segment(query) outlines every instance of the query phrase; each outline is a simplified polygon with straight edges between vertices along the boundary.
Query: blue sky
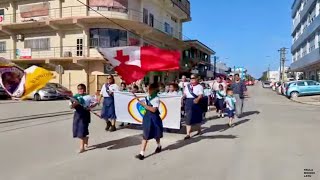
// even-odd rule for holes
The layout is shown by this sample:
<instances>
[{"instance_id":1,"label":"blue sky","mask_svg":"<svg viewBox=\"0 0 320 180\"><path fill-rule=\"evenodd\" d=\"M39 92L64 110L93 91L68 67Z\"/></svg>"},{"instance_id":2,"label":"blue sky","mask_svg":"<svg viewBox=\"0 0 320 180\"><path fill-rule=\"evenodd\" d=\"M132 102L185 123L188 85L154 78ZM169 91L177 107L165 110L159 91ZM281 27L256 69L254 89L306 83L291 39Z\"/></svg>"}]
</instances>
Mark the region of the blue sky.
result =
<instances>
[{"instance_id":1,"label":"blue sky","mask_svg":"<svg viewBox=\"0 0 320 180\"><path fill-rule=\"evenodd\" d=\"M274 70L279 69L279 54L277 50L283 47L291 48L291 30L292 26L291 13L291 7L293 0L206 0L190 0L191 4L192 21L184 24L184 35L191 39L197 39L204 43L217 52L217 56L229 66L245 66L254 77L261 77L262 72L266 70L269 63ZM291 60L290 50L288 50L287 61L288 66Z\"/></svg>"}]
</instances>

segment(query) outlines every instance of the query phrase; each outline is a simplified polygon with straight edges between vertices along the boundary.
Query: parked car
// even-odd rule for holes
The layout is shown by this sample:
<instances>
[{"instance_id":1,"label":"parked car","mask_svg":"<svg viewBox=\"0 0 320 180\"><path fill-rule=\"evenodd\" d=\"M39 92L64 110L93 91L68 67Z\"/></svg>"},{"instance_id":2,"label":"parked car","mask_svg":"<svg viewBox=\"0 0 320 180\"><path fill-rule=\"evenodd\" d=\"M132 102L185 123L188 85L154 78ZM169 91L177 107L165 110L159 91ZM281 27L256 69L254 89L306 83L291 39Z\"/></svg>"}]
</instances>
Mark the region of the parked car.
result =
<instances>
[{"instance_id":1,"label":"parked car","mask_svg":"<svg viewBox=\"0 0 320 180\"><path fill-rule=\"evenodd\" d=\"M1 85L0 86L0 99L5 99L9 98L9 96L6 91L5 91Z\"/></svg>"},{"instance_id":2,"label":"parked car","mask_svg":"<svg viewBox=\"0 0 320 180\"><path fill-rule=\"evenodd\" d=\"M272 85L272 90L274 91L278 90L277 89L281 84L281 82L274 82Z\"/></svg>"},{"instance_id":3,"label":"parked car","mask_svg":"<svg viewBox=\"0 0 320 180\"><path fill-rule=\"evenodd\" d=\"M287 87L294 81L288 81L290 82L286 82L282 83L281 88L281 94L286 96Z\"/></svg>"},{"instance_id":4,"label":"parked car","mask_svg":"<svg viewBox=\"0 0 320 180\"><path fill-rule=\"evenodd\" d=\"M58 98L61 99L67 99L68 97L72 97L73 95L73 93L68 89L60 84L56 83L48 83L47 86L49 86L53 88L57 91L58 95Z\"/></svg>"},{"instance_id":5,"label":"parked car","mask_svg":"<svg viewBox=\"0 0 320 180\"><path fill-rule=\"evenodd\" d=\"M262 87L265 88L270 88L271 86L271 82L267 81L263 81L265 82L262 82Z\"/></svg>"},{"instance_id":6,"label":"parked car","mask_svg":"<svg viewBox=\"0 0 320 180\"><path fill-rule=\"evenodd\" d=\"M294 81L292 82L287 86L286 95L289 98L295 98L300 96L309 95L315 95L320 94L320 83L315 81L309 80L303 80L299 81Z\"/></svg>"},{"instance_id":7,"label":"parked car","mask_svg":"<svg viewBox=\"0 0 320 180\"><path fill-rule=\"evenodd\" d=\"M253 86L254 84L254 82L252 81L245 81L246 86Z\"/></svg>"},{"instance_id":8,"label":"parked car","mask_svg":"<svg viewBox=\"0 0 320 180\"><path fill-rule=\"evenodd\" d=\"M55 100L59 98L59 95L56 89L48 84L46 86L39 90L33 92L27 96L28 99L32 99L36 101L47 100Z\"/></svg>"}]
</instances>

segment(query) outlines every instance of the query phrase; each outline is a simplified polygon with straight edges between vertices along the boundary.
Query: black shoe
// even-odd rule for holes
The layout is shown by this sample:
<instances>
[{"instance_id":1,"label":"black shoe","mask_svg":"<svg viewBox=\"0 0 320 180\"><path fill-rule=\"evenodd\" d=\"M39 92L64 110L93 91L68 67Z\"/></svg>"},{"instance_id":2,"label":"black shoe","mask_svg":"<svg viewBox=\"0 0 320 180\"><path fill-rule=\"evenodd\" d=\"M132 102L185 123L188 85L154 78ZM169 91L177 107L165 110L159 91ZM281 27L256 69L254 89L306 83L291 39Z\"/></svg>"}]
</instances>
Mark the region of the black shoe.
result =
<instances>
[{"instance_id":1,"label":"black shoe","mask_svg":"<svg viewBox=\"0 0 320 180\"><path fill-rule=\"evenodd\" d=\"M161 147L157 147L155 151L156 154L161 152L162 151L162 147L160 146Z\"/></svg>"},{"instance_id":2,"label":"black shoe","mask_svg":"<svg viewBox=\"0 0 320 180\"><path fill-rule=\"evenodd\" d=\"M111 126L110 132L112 132L116 131L116 127L115 126Z\"/></svg>"},{"instance_id":3,"label":"black shoe","mask_svg":"<svg viewBox=\"0 0 320 180\"><path fill-rule=\"evenodd\" d=\"M111 126L111 122L109 121L107 121L107 124L105 130L108 131L109 130Z\"/></svg>"},{"instance_id":4,"label":"black shoe","mask_svg":"<svg viewBox=\"0 0 320 180\"><path fill-rule=\"evenodd\" d=\"M140 160L144 160L145 157L143 155L139 154L134 157Z\"/></svg>"},{"instance_id":5,"label":"black shoe","mask_svg":"<svg viewBox=\"0 0 320 180\"><path fill-rule=\"evenodd\" d=\"M118 126L123 127L124 127L124 123L122 123Z\"/></svg>"},{"instance_id":6,"label":"black shoe","mask_svg":"<svg viewBox=\"0 0 320 180\"><path fill-rule=\"evenodd\" d=\"M188 134L184 139L185 140L187 140L191 138Z\"/></svg>"}]
</instances>

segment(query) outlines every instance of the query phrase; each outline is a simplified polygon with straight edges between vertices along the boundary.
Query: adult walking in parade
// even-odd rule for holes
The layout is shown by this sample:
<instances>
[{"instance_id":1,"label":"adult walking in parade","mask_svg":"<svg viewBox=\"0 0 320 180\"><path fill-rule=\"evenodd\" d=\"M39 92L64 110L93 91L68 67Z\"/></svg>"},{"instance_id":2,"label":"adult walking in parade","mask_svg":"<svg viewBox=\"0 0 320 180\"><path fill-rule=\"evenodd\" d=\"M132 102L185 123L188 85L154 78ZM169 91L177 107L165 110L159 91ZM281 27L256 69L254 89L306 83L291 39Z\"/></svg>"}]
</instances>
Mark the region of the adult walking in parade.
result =
<instances>
[{"instance_id":1,"label":"adult walking in parade","mask_svg":"<svg viewBox=\"0 0 320 180\"><path fill-rule=\"evenodd\" d=\"M231 89L233 90L234 96L236 100L236 114L238 118L241 118L243 111L244 101L244 97L246 93L247 89L246 85L245 84L241 79L239 75L240 74L235 74L234 77L234 81L231 85Z\"/></svg>"},{"instance_id":2,"label":"adult walking in parade","mask_svg":"<svg viewBox=\"0 0 320 180\"><path fill-rule=\"evenodd\" d=\"M101 115L102 118L106 120L106 125L107 123L105 130L107 131L110 129L111 132L116 131L115 122L116 124L116 119L117 119L115 111L114 94L115 91L119 91L119 87L115 83L114 77L111 75L110 74L107 78L107 82L102 86L100 94L99 103L99 105L103 97L103 105Z\"/></svg>"},{"instance_id":3,"label":"adult walking in parade","mask_svg":"<svg viewBox=\"0 0 320 180\"><path fill-rule=\"evenodd\" d=\"M199 80L197 75L191 75L191 80L190 84L187 85L184 91L184 95L186 99L185 107L186 115L186 121L187 135L184 139L186 140L191 138L190 134L191 134L192 125L193 126L197 126L198 131L196 135L200 135L201 133L201 124L203 120L203 110L201 107L200 103L203 96L204 91L203 87L199 84Z\"/></svg>"}]
</instances>

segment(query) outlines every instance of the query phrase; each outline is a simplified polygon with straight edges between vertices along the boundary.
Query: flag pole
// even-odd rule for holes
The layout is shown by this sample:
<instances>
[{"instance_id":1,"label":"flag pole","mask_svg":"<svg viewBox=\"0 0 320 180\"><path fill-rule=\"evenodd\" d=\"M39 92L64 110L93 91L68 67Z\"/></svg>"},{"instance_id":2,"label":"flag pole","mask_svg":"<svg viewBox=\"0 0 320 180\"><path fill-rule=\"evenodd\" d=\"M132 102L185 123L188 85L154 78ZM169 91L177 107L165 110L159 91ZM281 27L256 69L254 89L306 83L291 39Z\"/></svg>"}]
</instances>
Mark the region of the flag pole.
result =
<instances>
[{"instance_id":1,"label":"flag pole","mask_svg":"<svg viewBox=\"0 0 320 180\"><path fill-rule=\"evenodd\" d=\"M88 109L89 111L90 112L94 115L100 118L101 119L103 118L97 113L90 109ZM78 102L75 98L67 96L69 97L66 98L72 101L77 101ZM82 106L84 109L85 107L80 104L78 105Z\"/></svg>"}]
</instances>

